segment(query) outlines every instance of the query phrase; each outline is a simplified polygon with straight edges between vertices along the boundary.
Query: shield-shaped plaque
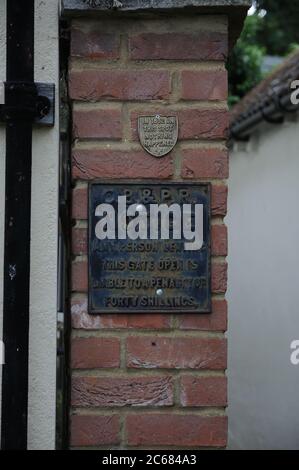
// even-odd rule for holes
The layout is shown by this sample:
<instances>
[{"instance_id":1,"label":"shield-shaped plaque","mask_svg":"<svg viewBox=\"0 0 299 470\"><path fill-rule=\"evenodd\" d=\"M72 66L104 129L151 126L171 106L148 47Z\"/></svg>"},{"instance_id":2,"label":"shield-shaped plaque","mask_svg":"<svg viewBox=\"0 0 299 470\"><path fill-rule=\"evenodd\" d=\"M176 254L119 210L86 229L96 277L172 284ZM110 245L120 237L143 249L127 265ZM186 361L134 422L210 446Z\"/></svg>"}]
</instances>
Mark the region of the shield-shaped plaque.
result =
<instances>
[{"instance_id":1,"label":"shield-shaped plaque","mask_svg":"<svg viewBox=\"0 0 299 470\"><path fill-rule=\"evenodd\" d=\"M163 116L158 115L154 116L142 116L138 118L138 132L140 141L144 149L149 153L158 158L162 157L169 153L173 149L177 142L178 138L178 119L174 116Z\"/></svg>"}]
</instances>

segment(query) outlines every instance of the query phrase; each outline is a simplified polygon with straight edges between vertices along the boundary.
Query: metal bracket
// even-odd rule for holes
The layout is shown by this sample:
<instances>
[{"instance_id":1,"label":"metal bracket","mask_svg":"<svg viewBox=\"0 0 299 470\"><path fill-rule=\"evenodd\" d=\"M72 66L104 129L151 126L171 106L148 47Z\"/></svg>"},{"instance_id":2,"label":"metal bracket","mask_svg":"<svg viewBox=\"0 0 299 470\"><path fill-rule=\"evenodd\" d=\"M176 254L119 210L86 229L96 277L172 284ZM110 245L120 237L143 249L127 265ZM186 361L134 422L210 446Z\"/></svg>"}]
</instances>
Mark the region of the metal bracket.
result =
<instances>
[{"instance_id":1,"label":"metal bracket","mask_svg":"<svg viewBox=\"0 0 299 470\"><path fill-rule=\"evenodd\" d=\"M5 82L0 82L0 122L6 123L13 120L32 120L33 124L41 126L53 127L55 123L55 84L39 83Z\"/></svg>"}]
</instances>

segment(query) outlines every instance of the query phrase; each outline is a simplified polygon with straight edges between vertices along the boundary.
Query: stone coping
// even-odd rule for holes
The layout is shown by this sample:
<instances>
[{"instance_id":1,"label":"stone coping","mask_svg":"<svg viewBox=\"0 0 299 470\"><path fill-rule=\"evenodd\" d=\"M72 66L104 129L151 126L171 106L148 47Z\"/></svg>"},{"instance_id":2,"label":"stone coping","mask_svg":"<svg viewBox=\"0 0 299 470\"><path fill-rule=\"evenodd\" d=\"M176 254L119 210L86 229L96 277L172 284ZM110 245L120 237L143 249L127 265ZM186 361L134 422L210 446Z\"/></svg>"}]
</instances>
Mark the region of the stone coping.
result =
<instances>
[{"instance_id":1,"label":"stone coping","mask_svg":"<svg viewBox=\"0 0 299 470\"><path fill-rule=\"evenodd\" d=\"M158 14L162 15L185 14L222 14L227 15L229 19L230 47L232 47L239 36L248 10L252 4L251 0L62 0L62 13L64 17L82 16L99 14L102 15L106 14L119 15L149 15Z\"/></svg>"}]
</instances>

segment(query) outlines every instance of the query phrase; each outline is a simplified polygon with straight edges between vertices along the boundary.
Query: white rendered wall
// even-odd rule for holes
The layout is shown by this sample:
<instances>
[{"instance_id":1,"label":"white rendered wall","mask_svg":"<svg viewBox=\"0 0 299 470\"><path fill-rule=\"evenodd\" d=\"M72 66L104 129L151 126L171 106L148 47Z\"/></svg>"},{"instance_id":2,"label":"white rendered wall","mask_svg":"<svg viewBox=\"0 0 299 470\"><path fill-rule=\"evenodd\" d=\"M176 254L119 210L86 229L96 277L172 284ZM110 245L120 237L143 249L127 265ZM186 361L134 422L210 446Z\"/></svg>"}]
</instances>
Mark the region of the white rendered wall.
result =
<instances>
[{"instance_id":1,"label":"white rendered wall","mask_svg":"<svg viewBox=\"0 0 299 470\"><path fill-rule=\"evenodd\" d=\"M57 238L58 216L59 124L58 113L59 109L58 92L59 81L58 8L59 0L35 1L35 81L56 83L56 128L35 128L33 135L32 201L31 256L30 319L29 391L28 424L28 449L55 449L56 369L56 334L57 302ZM3 299L3 265L5 181L5 128L0 125L0 331L2 331ZM6 48L6 1L0 0L0 80L6 80L5 62Z\"/></svg>"},{"instance_id":2,"label":"white rendered wall","mask_svg":"<svg viewBox=\"0 0 299 470\"><path fill-rule=\"evenodd\" d=\"M229 353L229 429L230 449L299 449L299 366L290 365L290 343L299 337L299 209L299 122L289 123L280 126L265 126L249 143L246 151L235 151L231 153L229 190L229 208L227 221L229 228Z\"/></svg>"},{"instance_id":3,"label":"white rendered wall","mask_svg":"<svg viewBox=\"0 0 299 470\"><path fill-rule=\"evenodd\" d=\"M44 0L35 2L35 81L56 83L56 123L54 129L42 128L36 128L33 133L32 203L31 254L30 327L29 386L28 449L55 449L56 369L57 296L57 244L58 232L59 132L59 100L58 96L59 78L59 49L58 38L59 16L59 0Z\"/></svg>"}]
</instances>

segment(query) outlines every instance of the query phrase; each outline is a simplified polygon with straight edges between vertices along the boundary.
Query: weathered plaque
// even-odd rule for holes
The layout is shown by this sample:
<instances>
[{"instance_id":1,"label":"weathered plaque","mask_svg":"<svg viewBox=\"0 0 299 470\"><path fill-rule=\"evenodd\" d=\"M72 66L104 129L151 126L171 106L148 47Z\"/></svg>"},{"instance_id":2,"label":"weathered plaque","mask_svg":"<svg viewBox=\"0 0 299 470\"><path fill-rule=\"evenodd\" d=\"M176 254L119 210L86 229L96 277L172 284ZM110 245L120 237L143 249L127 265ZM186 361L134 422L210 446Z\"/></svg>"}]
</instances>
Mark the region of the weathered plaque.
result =
<instances>
[{"instance_id":1,"label":"weathered plaque","mask_svg":"<svg viewBox=\"0 0 299 470\"><path fill-rule=\"evenodd\" d=\"M158 158L165 156L173 149L177 142L178 136L178 119L174 116L163 116L157 115L155 116L142 116L138 118L138 132L140 141L144 149L149 153Z\"/></svg>"},{"instance_id":2,"label":"weathered plaque","mask_svg":"<svg viewBox=\"0 0 299 470\"><path fill-rule=\"evenodd\" d=\"M136 314L162 312L173 313L209 313L211 309L210 252L210 185L195 183L172 183L96 182L89 185L89 314L112 313L132 313Z\"/></svg>"}]
</instances>

